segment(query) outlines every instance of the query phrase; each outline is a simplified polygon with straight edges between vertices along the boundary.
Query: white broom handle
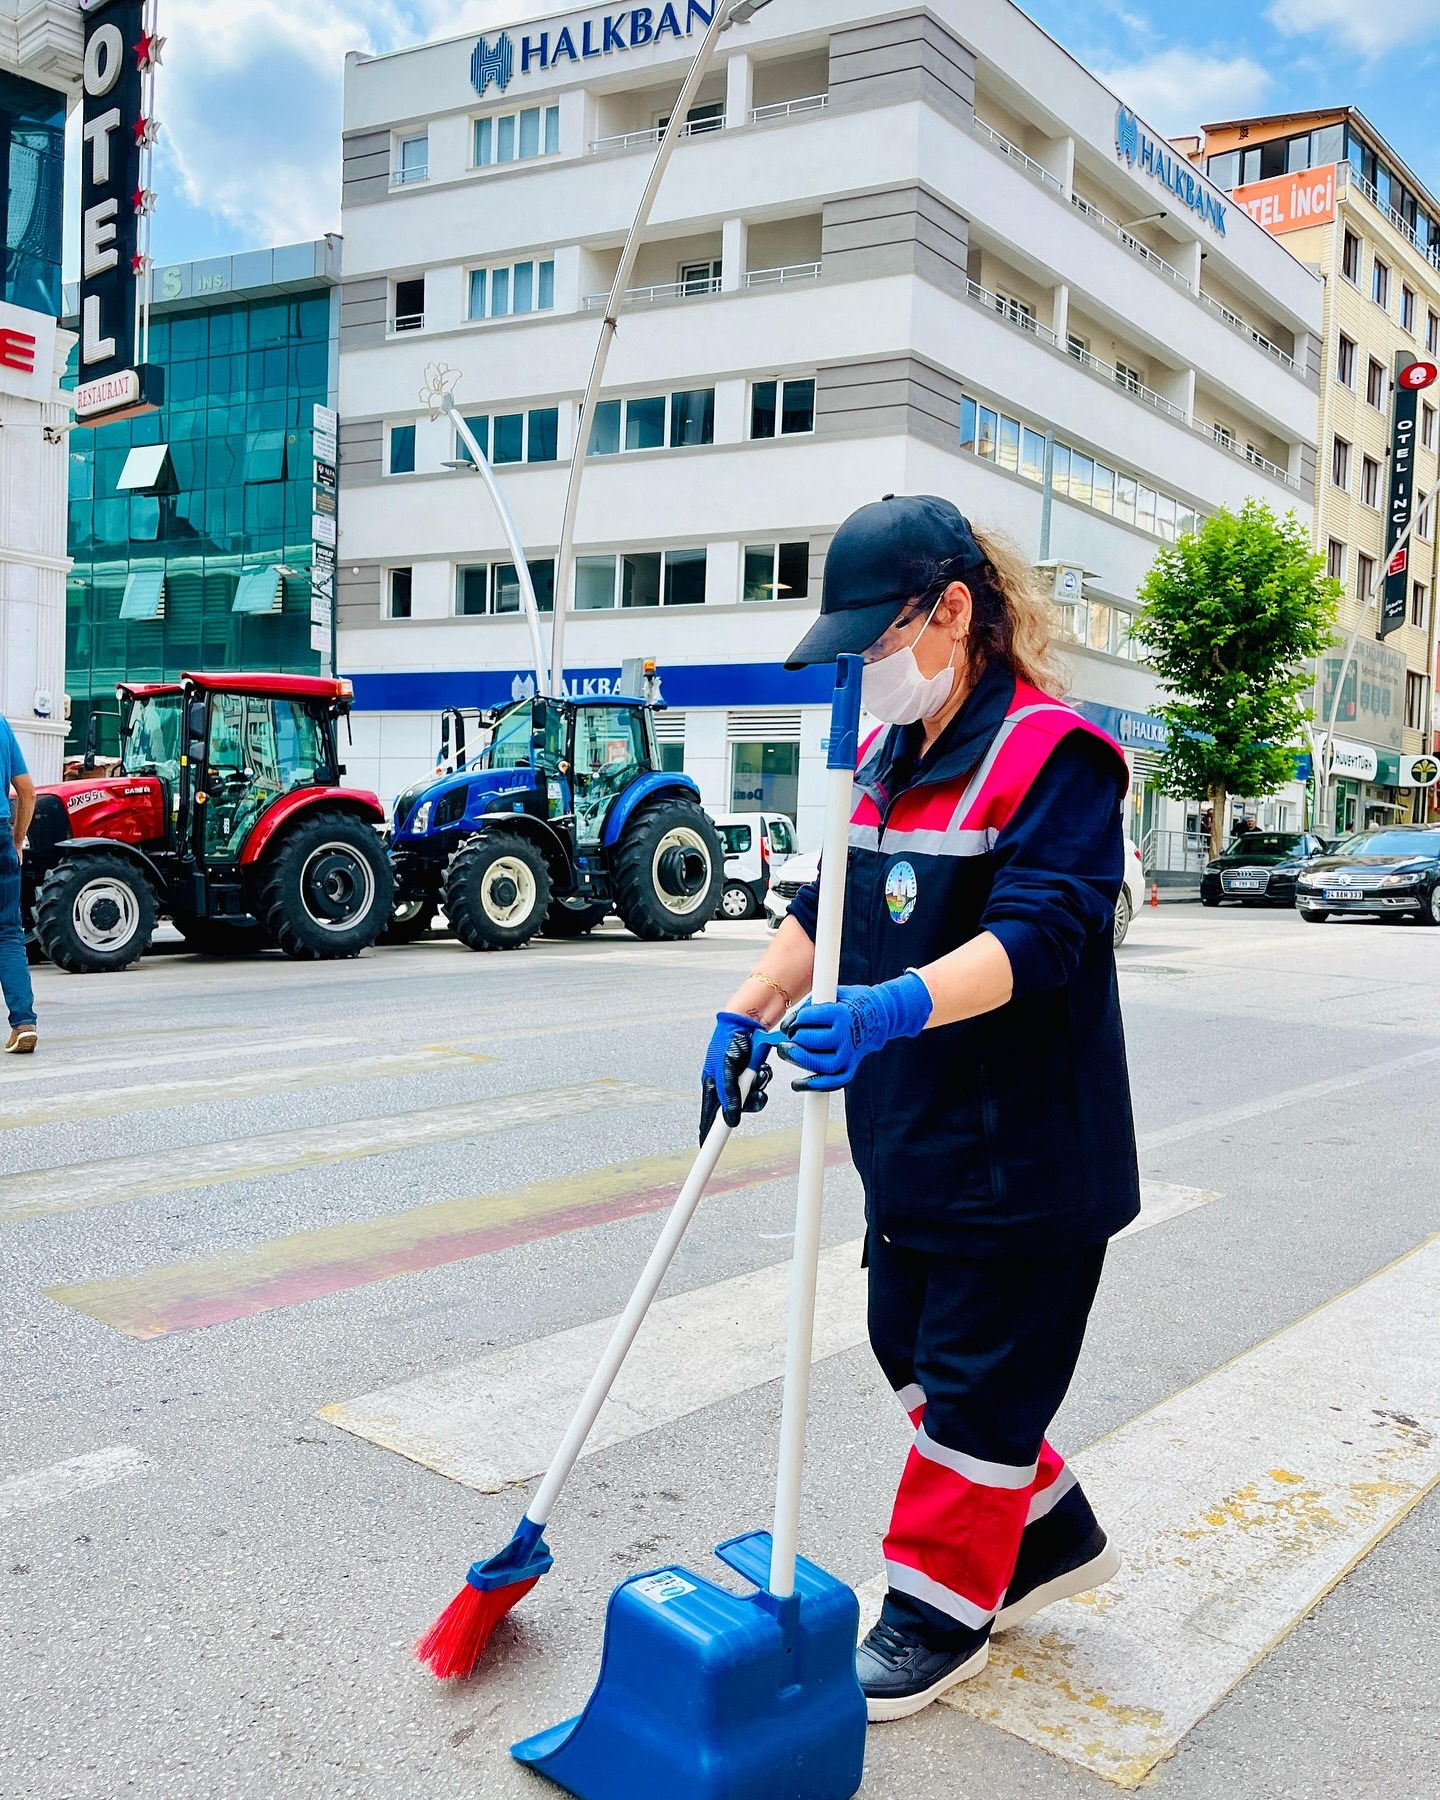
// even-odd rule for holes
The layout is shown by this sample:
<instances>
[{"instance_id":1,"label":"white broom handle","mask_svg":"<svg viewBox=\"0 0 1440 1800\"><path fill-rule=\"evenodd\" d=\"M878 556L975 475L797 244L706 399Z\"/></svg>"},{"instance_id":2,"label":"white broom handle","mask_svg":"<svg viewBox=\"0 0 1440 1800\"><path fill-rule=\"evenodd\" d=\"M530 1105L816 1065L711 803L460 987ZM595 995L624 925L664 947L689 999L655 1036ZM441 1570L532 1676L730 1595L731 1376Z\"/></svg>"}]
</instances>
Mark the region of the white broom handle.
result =
<instances>
[{"instance_id":1,"label":"white broom handle","mask_svg":"<svg viewBox=\"0 0 1440 1800\"><path fill-rule=\"evenodd\" d=\"M717 1114L636 1286L613 1331L605 1351L525 1517L542 1526L582 1450L690 1222L732 1131L721 1114ZM739 1082L742 1100L748 1095L756 1074L746 1069Z\"/></svg>"},{"instance_id":2,"label":"white broom handle","mask_svg":"<svg viewBox=\"0 0 1440 1800\"><path fill-rule=\"evenodd\" d=\"M824 1176L831 1094L808 1092L804 1094L794 1249L788 1289L786 1356L769 1589L776 1598L793 1594L813 1343ZM834 1002L837 991L853 791L854 745L861 658L841 658L832 720L811 1002ZM842 693L853 681L853 694L842 700Z\"/></svg>"}]
</instances>

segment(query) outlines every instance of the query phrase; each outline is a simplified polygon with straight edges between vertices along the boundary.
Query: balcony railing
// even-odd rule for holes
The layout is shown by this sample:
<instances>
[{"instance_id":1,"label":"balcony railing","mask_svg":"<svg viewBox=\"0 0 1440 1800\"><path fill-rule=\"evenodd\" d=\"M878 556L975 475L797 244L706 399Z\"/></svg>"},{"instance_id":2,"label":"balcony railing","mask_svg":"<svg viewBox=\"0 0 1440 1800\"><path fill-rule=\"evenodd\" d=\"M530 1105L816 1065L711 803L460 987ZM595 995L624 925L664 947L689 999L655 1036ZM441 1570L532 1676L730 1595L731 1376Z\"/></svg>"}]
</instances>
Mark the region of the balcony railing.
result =
<instances>
[{"instance_id":1,"label":"balcony railing","mask_svg":"<svg viewBox=\"0 0 1440 1800\"><path fill-rule=\"evenodd\" d=\"M1242 334L1284 366L1293 370L1296 366L1294 358L1232 311L1232 310L1201 289L1197 297L1229 326Z\"/></svg>"},{"instance_id":2,"label":"balcony railing","mask_svg":"<svg viewBox=\"0 0 1440 1800\"><path fill-rule=\"evenodd\" d=\"M1130 371L1107 363L1079 345L1072 343L1067 345L1067 353L1075 360L1095 373L1111 381L1130 395L1157 410L1184 423L1190 423L1189 416L1184 409L1142 382Z\"/></svg>"},{"instance_id":3,"label":"balcony railing","mask_svg":"<svg viewBox=\"0 0 1440 1800\"><path fill-rule=\"evenodd\" d=\"M1422 243L1415 229L1406 218L1381 198L1377 189L1357 170L1346 161L1338 165L1341 179L1346 181L1364 195L1376 209L1380 211L1390 225L1435 267L1440 268L1440 243Z\"/></svg>"},{"instance_id":4,"label":"balcony railing","mask_svg":"<svg viewBox=\"0 0 1440 1800\"><path fill-rule=\"evenodd\" d=\"M649 129L610 136L590 141L588 148L591 153L658 145L664 132L664 126L657 126ZM687 124L678 135L682 138L691 138L716 132L724 128L727 119L722 114Z\"/></svg>"},{"instance_id":5,"label":"balcony railing","mask_svg":"<svg viewBox=\"0 0 1440 1800\"><path fill-rule=\"evenodd\" d=\"M1094 205L1077 194L1071 193L1071 204L1101 229L1114 236L1127 248L1187 292L1195 292L1191 282L1181 271Z\"/></svg>"},{"instance_id":6,"label":"balcony railing","mask_svg":"<svg viewBox=\"0 0 1440 1800\"><path fill-rule=\"evenodd\" d=\"M627 289L622 296L622 305L631 306L717 293L721 291L721 277L713 276L691 278L686 280ZM608 290L602 293L586 295L582 300L583 310L594 310L603 308L609 300Z\"/></svg>"},{"instance_id":7,"label":"balcony railing","mask_svg":"<svg viewBox=\"0 0 1440 1800\"><path fill-rule=\"evenodd\" d=\"M397 333L422 330L425 323L425 312L396 315L393 321L392 330Z\"/></svg>"},{"instance_id":8,"label":"balcony railing","mask_svg":"<svg viewBox=\"0 0 1440 1800\"><path fill-rule=\"evenodd\" d=\"M972 280L967 280L967 290L969 297L988 309L997 313L1008 323L1054 346L1058 345L1056 334L1016 301L987 289Z\"/></svg>"},{"instance_id":9,"label":"balcony railing","mask_svg":"<svg viewBox=\"0 0 1440 1800\"><path fill-rule=\"evenodd\" d=\"M972 120L975 132L1005 156L1041 182L1063 196L1064 186L1060 179L996 130L976 117Z\"/></svg>"},{"instance_id":10,"label":"balcony railing","mask_svg":"<svg viewBox=\"0 0 1440 1800\"><path fill-rule=\"evenodd\" d=\"M822 266L819 260L766 269L760 269L747 272L744 283L747 288L781 285L817 279L821 275Z\"/></svg>"},{"instance_id":11,"label":"balcony railing","mask_svg":"<svg viewBox=\"0 0 1440 1800\"><path fill-rule=\"evenodd\" d=\"M1234 436L1222 428L1208 425L1197 419L1191 419L1191 426L1196 432L1266 473L1273 478L1292 488L1299 488L1299 481L1278 465L1271 461L1249 444L1242 445Z\"/></svg>"},{"instance_id":12,"label":"balcony railing","mask_svg":"<svg viewBox=\"0 0 1440 1800\"><path fill-rule=\"evenodd\" d=\"M749 122L757 124L782 120L790 117L822 110L828 107L829 97L828 92L751 108L749 112Z\"/></svg>"}]
</instances>

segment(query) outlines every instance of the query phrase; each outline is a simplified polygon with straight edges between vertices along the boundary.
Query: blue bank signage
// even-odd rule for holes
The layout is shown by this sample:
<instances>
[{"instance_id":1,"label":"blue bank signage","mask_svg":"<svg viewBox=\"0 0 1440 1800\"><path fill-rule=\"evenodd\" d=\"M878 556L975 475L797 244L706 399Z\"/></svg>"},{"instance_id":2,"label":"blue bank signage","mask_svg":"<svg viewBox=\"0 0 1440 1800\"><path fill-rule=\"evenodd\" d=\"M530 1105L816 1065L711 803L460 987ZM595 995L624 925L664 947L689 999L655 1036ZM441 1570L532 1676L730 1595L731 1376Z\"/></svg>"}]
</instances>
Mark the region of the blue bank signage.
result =
<instances>
[{"instance_id":1,"label":"blue bank signage","mask_svg":"<svg viewBox=\"0 0 1440 1800\"><path fill-rule=\"evenodd\" d=\"M697 0L671 0L662 6L639 6L566 24L559 28L520 33L518 50L508 31L502 31L493 44L482 36L472 53L471 82L482 96L492 84L501 93L508 87L517 66L521 76L659 44L671 37L678 41L711 24L715 1L707 8Z\"/></svg>"},{"instance_id":2,"label":"blue bank signage","mask_svg":"<svg viewBox=\"0 0 1440 1800\"><path fill-rule=\"evenodd\" d=\"M1115 133L1117 158L1148 174L1168 190L1181 204L1194 213L1220 236L1225 236L1227 206L1197 176L1186 158L1176 155L1169 146L1153 138L1145 131L1132 111L1122 104L1117 107Z\"/></svg>"}]
</instances>

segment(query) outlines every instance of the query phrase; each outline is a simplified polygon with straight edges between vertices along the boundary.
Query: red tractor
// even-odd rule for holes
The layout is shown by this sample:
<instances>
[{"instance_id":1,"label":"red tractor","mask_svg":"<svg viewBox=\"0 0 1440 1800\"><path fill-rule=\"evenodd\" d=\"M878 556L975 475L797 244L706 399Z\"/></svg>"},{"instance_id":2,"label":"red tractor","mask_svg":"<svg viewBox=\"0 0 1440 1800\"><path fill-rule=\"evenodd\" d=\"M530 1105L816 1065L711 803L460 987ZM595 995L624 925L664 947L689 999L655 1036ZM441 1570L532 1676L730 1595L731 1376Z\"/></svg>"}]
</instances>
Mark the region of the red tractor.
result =
<instances>
[{"instance_id":1,"label":"red tractor","mask_svg":"<svg viewBox=\"0 0 1440 1800\"><path fill-rule=\"evenodd\" d=\"M279 674L185 674L178 683L119 686L121 760L111 772L68 781L39 792L24 862L26 917L45 956L71 973L113 971L132 965L150 944L158 916L167 915L196 952L232 955L275 945L295 959L351 958L372 945L392 913L393 881L379 827L385 814L374 794L340 787L335 722L350 711L351 689L347 681ZM93 718L87 765L94 766Z\"/></svg>"}]
</instances>

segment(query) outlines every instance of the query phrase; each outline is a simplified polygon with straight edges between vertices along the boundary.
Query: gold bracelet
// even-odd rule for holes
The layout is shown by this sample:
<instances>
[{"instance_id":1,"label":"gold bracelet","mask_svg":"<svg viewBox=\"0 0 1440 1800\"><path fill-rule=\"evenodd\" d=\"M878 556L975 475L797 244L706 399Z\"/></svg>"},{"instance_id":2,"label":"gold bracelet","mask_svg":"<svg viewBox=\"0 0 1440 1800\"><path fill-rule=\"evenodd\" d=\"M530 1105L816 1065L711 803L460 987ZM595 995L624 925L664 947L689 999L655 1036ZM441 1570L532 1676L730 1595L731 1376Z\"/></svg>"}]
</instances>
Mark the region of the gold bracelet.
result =
<instances>
[{"instance_id":1,"label":"gold bracelet","mask_svg":"<svg viewBox=\"0 0 1440 1800\"><path fill-rule=\"evenodd\" d=\"M750 972L748 979L757 981L773 990L780 998L786 1010L790 1009L792 1002L791 997L781 985L765 974L757 970Z\"/></svg>"}]
</instances>

